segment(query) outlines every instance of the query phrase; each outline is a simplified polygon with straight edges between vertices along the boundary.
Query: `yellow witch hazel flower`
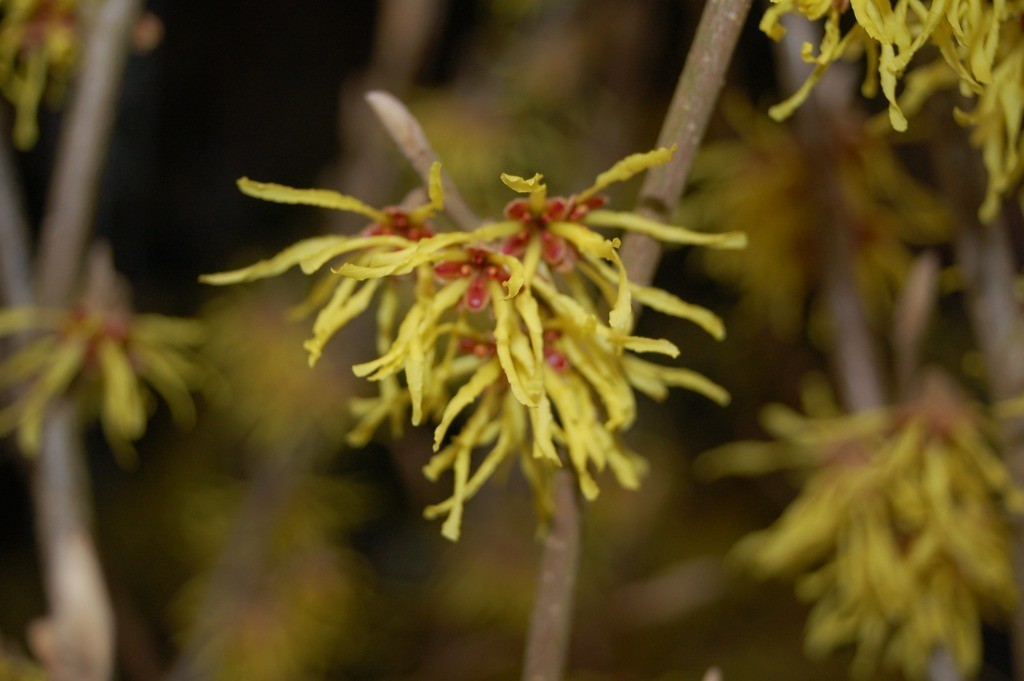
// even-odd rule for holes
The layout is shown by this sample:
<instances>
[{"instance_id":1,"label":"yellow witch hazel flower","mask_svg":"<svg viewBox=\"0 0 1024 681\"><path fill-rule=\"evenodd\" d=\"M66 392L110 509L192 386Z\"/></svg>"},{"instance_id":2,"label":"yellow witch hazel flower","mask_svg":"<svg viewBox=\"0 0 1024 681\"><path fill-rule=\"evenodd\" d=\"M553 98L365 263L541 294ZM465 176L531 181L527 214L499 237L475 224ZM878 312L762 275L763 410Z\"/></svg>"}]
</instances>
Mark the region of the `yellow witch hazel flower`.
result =
<instances>
[{"instance_id":1,"label":"yellow witch hazel flower","mask_svg":"<svg viewBox=\"0 0 1024 681\"><path fill-rule=\"evenodd\" d=\"M822 280L820 235L821 217L816 165L789 131L765 117L736 95L723 100L723 111L738 137L706 145L698 156L692 179L693 191L682 201L682 219L699 229L747 229L753 248L727 257L715 250L702 253L708 274L740 289L745 318L764 321L777 337L790 340L800 331L808 300ZM906 172L887 139L862 129L842 137L835 170L847 204L858 287L872 311L886 314L913 260L912 246L942 242L951 231L951 216L940 198Z\"/></svg>"},{"instance_id":2,"label":"yellow witch hazel flower","mask_svg":"<svg viewBox=\"0 0 1024 681\"><path fill-rule=\"evenodd\" d=\"M824 20L824 36L816 51L810 43L802 45L803 58L815 67L805 83L788 99L769 110L772 117L780 121L790 116L805 100L830 65L841 58L867 52L867 76L862 88L864 96L875 96L879 85L889 104L889 117L893 130L906 131L908 118L932 92L958 85L962 94L978 99L973 112L954 111L960 123L972 129L971 142L981 149L989 178L988 192L979 214L985 220L993 219L1003 196L1019 182L1024 166L1021 129L1024 124L1024 81L1021 76L1024 56L1020 18L1024 10L1023 0L895 0L774 0L761 21L761 30L777 41L786 33L780 21L784 15L796 13L811 21ZM897 94L897 87L914 58L927 44L935 47L941 58L908 73L903 94ZM842 19L847 10L852 10L855 22L844 32Z\"/></svg>"},{"instance_id":3,"label":"yellow witch hazel flower","mask_svg":"<svg viewBox=\"0 0 1024 681\"><path fill-rule=\"evenodd\" d=\"M947 648L964 677L973 677L981 665L980 619L1010 614L1017 598L1010 559L1010 515L1024 511L1024 494L1013 486L1008 472L984 434L985 422L941 373L927 374L918 397L905 406L845 416L806 418L777 405L764 413L765 427L778 439L773 443L736 443L705 454L696 464L707 475L756 474L783 467L800 467L810 472L800 494L773 526L743 539L734 552L757 576L795 578L798 597L815 603L808 620L805 644L808 654L821 656L843 645L855 644L854 675L868 679L879 666L898 668L910 679L925 678L931 654L940 646Z\"/></svg>"},{"instance_id":4,"label":"yellow witch hazel flower","mask_svg":"<svg viewBox=\"0 0 1024 681\"><path fill-rule=\"evenodd\" d=\"M77 13L78 0L0 0L0 91L15 106L14 143L20 149L28 149L34 145L38 136L37 115L40 101L46 96L56 99L63 94L78 56Z\"/></svg>"},{"instance_id":5,"label":"yellow witch hazel flower","mask_svg":"<svg viewBox=\"0 0 1024 681\"><path fill-rule=\"evenodd\" d=\"M101 304L88 297L69 310L32 307L0 308L0 337L27 333L32 339L0 363L0 389L15 388L15 401L0 409L0 436L16 431L20 448L27 454L34 454L40 446L42 424L48 404L58 396L74 392L82 397L86 409L97 414L104 432L115 453L129 460L135 454L130 443L144 435L151 405L151 390L164 399L178 425L187 426L195 420L195 407L190 393L201 386L206 375L195 354L205 332L197 321L152 314L132 314L125 306Z\"/></svg>"},{"instance_id":6,"label":"yellow witch hazel flower","mask_svg":"<svg viewBox=\"0 0 1024 681\"><path fill-rule=\"evenodd\" d=\"M448 516L441 531L453 540L459 536L463 506L502 463L518 452L524 472L534 485L542 514L547 506L550 474L563 463L557 449L564 446L585 498L592 499L599 493L592 473L609 467L623 486L637 487L644 461L623 446L618 435L635 421L635 389L661 399L673 385L693 389L721 403L728 399L723 389L692 370L657 366L628 353L680 354L671 342L632 335L632 301L698 324L720 339L724 332L718 317L665 291L630 283L618 253L619 239L607 239L593 228L619 228L649 235L669 243L738 248L746 243L742 233L707 235L604 208L601 190L670 159L673 150L661 149L628 157L600 175L592 187L568 198L550 198L539 174L529 179L503 174L504 184L528 197L510 202L503 219L467 232L435 232L427 220L443 206L438 164L431 170L429 204L410 213L371 210L352 198L322 190L295 190L243 181L243 190L264 199L354 210L374 220L358 237L331 236L303 241L269 259L240 270L202 277L208 283L225 284L275 275L295 265L311 274L342 254L350 257L333 271L339 276L333 299L319 314L308 349L313 360L329 337L367 307L374 292L383 289L377 315L379 357L353 367L355 374L381 383L380 395L353 402L357 423L348 438L353 445L365 444L385 419L393 421L410 411L412 424L435 420L434 455L424 471L433 480L451 468L455 490L449 499L426 510L427 517ZM402 315L398 286L412 288L412 300ZM471 472L473 451L488 449L481 463ZM454 423L468 411L460 430L449 438Z\"/></svg>"}]
</instances>

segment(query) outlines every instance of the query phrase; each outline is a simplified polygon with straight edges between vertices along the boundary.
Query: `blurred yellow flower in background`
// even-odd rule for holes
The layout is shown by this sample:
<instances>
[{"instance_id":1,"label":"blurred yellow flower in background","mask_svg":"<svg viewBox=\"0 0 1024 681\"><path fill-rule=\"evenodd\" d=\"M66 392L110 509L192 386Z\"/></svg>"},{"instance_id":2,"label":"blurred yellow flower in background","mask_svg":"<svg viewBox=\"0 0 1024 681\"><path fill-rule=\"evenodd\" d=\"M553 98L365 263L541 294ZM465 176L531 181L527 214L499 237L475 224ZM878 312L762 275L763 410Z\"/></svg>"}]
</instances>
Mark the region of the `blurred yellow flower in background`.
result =
<instances>
[{"instance_id":1,"label":"blurred yellow flower in background","mask_svg":"<svg viewBox=\"0 0 1024 681\"><path fill-rule=\"evenodd\" d=\"M166 402L176 423L186 428L192 424L196 415L191 393L204 385L208 374L197 352L205 337L205 327L198 321L152 314L133 314L121 300L111 305L112 298L100 299L89 292L82 301L69 310L23 307L0 309L0 337L17 335L26 341L0 364L0 388L12 389L13 402L0 410L0 436L17 431L19 446L27 455L38 451L47 406L59 396L75 392L88 416L97 415L113 451L127 461L135 454L130 443L143 435L151 411L153 391Z\"/></svg>"},{"instance_id":2,"label":"blurred yellow flower in background","mask_svg":"<svg viewBox=\"0 0 1024 681\"><path fill-rule=\"evenodd\" d=\"M195 643L196 668L216 679L244 679L274 681L281 679L316 678L334 663L358 655L367 637L366 620L371 572L363 557L348 545L351 534L365 521L369 504L367 490L351 480L306 471L282 470L277 475L296 478L287 483L288 493L260 500L276 508L275 522L261 525L259 535L240 542L233 524L214 520L231 518L236 508L250 502L241 484L209 486L191 490L182 515L183 557L200 570L182 589L174 605L175 617L181 624L178 637ZM226 545L241 554L230 556L241 568L224 572L222 551Z\"/></svg>"},{"instance_id":3,"label":"blurred yellow flower in background","mask_svg":"<svg viewBox=\"0 0 1024 681\"><path fill-rule=\"evenodd\" d=\"M764 411L764 426L777 440L771 443L740 442L706 453L697 463L698 471L709 477L733 474L756 474L783 467L805 469L809 475L798 497L773 526L742 539L733 552L757 577L795 578L798 597L815 603L807 622L806 649L811 656L822 656L843 645L857 645L852 671L863 679L881 666L899 669L910 678L925 678L931 653L940 645L948 649L962 674L973 677L981 663L980 619L1006 616L1018 599L1010 559L1010 515L1024 512L1024 494L1012 484L1008 471L988 441L983 419L942 374L927 374L917 397L904 406L850 415L806 418L778 405Z\"/></svg>"},{"instance_id":4,"label":"blurred yellow flower in background","mask_svg":"<svg viewBox=\"0 0 1024 681\"><path fill-rule=\"evenodd\" d=\"M786 128L757 113L745 102L733 97L725 101L724 112L739 137L706 145L699 154L692 178L692 192L682 201L681 218L698 229L745 230L753 247L727 257L714 250L702 253L709 275L737 287L741 294L741 308L746 318L763 320L779 338L790 341L802 327L807 304L823 279L820 237L822 220L833 219L822 213L818 186L820 170L796 138ZM885 137L861 132L844 139L834 167L850 213L857 283L870 311L886 313L914 257L911 246L941 242L951 231L951 216L939 197L905 170Z\"/></svg>"},{"instance_id":5,"label":"blurred yellow flower in background","mask_svg":"<svg viewBox=\"0 0 1024 681\"><path fill-rule=\"evenodd\" d=\"M15 106L14 143L20 149L28 149L34 145L38 136L37 114L40 101L46 96L53 101L62 97L78 59L78 0L0 0L0 91Z\"/></svg>"},{"instance_id":6,"label":"blurred yellow flower in background","mask_svg":"<svg viewBox=\"0 0 1024 681\"><path fill-rule=\"evenodd\" d=\"M302 348L305 332L289 320L289 307L278 292L260 290L219 297L204 309L201 317L205 326L218 330L203 343L203 352L208 364L217 371L213 404L227 414L227 423L244 436L271 450L288 449L287 442L307 438L311 431L324 436L331 442L342 442L350 424L338 408L352 393L352 383L333 357L326 356L321 360L323 371L307 371L308 362Z\"/></svg>"}]
</instances>

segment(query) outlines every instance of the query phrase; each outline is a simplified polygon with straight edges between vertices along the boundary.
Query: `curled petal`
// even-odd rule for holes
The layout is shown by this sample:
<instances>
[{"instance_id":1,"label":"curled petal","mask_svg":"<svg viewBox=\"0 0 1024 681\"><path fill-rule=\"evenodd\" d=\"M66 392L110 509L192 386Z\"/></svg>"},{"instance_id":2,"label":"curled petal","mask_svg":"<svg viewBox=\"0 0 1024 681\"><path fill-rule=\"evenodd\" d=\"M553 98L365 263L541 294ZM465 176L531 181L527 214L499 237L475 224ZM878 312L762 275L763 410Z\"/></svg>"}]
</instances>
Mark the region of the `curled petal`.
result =
<instances>
[{"instance_id":1,"label":"curled petal","mask_svg":"<svg viewBox=\"0 0 1024 681\"><path fill-rule=\"evenodd\" d=\"M469 405L501 376L502 372L501 365L497 361L493 360L480 366L474 375L464 384L460 388L445 408L439 424L435 430L434 437L434 451L438 450L451 424L461 411Z\"/></svg>"},{"instance_id":2,"label":"curled petal","mask_svg":"<svg viewBox=\"0 0 1024 681\"><path fill-rule=\"evenodd\" d=\"M385 213L370 206L355 198L331 190L319 189L297 189L280 184L259 182L243 177L237 181L237 185L242 192L249 196L278 203L306 205L357 213L365 216L378 223L387 223L388 218Z\"/></svg>"},{"instance_id":3,"label":"curled petal","mask_svg":"<svg viewBox=\"0 0 1024 681\"><path fill-rule=\"evenodd\" d=\"M345 279L337 287L330 301L320 311L313 325L313 338L304 342L303 346L309 354L309 365L314 366L321 356L324 345L333 335L350 321L368 308L380 284L380 280L370 280L357 292L353 294L358 282L352 279Z\"/></svg>"},{"instance_id":4,"label":"curled petal","mask_svg":"<svg viewBox=\"0 0 1024 681\"><path fill-rule=\"evenodd\" d=\"M608 170L598 175L594 185L577 195L577 200L584 200L602 191L610 185L628 180L635 175L648 169L668 162L677 148L676 144L669 148L659 148L648 152L632 154L619 161Z\"/></svg>"},{"instance_id":5,"label":"curled petal","mask_svg":"<svg viewBox=\"0 0 1024 681\"><path fill-rule=\"evenodd\" d=\"M431 217L438 212L444 209L444 202L443 187L440 162L435 161L431 166L429 171L428 192L429 202L426 204L412 211L409 215L411 221L415 223L419 223Z\"/></svg>"},{"instance_id":6,"label":"curled petal","mask_svg":"<svg viewBox=\"0 0 1024 681\"><path fill-rule=\"evenodd\" d=\"M597 210L588 214L585 219L588 225L600 227L618 228L647 235L661 242L685 245L698 245L722 249L741 249L747 246L747 235L742 232L730 232L719 234L710 234L698 232L681 227L666 224L631 213L606 210Z\"/></svg>"},{"instance_id":7,"label":"curled petal","mask_svg":"<svg viewBox=\"0 0 1024 681\"><path fill-rule=\"evenodd\" d=\"M258 262L247 267L231 271L199 276L199 282L215 285L228 285L278 275L299 264L322 255L326 251L350 242L346 237L336 236L322 236L300 241L272 257Z\"/></svg>"}]
</instances>

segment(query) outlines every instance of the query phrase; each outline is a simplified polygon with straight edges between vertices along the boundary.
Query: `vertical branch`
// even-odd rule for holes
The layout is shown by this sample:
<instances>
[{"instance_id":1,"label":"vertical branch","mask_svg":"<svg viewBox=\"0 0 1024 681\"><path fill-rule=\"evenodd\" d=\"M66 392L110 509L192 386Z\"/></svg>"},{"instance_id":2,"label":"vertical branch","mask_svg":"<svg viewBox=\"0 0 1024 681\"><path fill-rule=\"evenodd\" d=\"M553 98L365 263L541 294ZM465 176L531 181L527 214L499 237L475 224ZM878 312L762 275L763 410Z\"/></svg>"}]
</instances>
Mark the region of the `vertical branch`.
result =
<instances>
[{"instance_id":1,"label":"vertical branch","mask_svg":"<svg viewBox=\"0 0 1024 681\"><path fill-rule=\"evenodd\" d=\"M814 169L817 182L815 197L823 217L818 237L821 253L826 305L833 323L835 340L830 353L842 400L850 411L858 411L882 406L887 402L880 360L856 281L853 236L856 232L855 219L835 170L841 153L839 136L843 134L843 123L850 120L852 92L851 72L834 65L829 74L839 81L830 87L816 89L797 113L799 121L798 132ZM808 67L800 55L801 45L807 42L817 44L818 38L812 25L800 20L787 23L787 35L778 52L783 81L801 82Z\"/></svg>"},{"instance_id":2,"label":"vertical branch","mask_svg":"<svg viewBox=\"0 0 1024 681\"><path fill-rule=\"evenodd\" d=\"M48 412L36 469L33 489L38 537L41 547L45 573L45 584L51 610L45 633L46 645L37 650L55 681L102 681L111 678L114 640L113 615L104 583L100 564L88 524L88 512L83 491L87 488L79 433L76 424L76 407L70 400L58 399Z\"/></svg>"},{"instance_id":3,"label":"vertical branch","mask_svg":"<svg viewBox=\"0 0 1024 681\"><path fill-rule=\"evenodd\" d=\"M45 416L43 438L34 481L33 496L51 618L46 628L51 676L58 681L104 681L112 676L114 633L112 611L87 518L89 497L74 405L70 400L58 399ZM105 0L88 19L84 53L58 149L56 165L43 221L39 257L35 273L36 301L43 306L63 306L69 304L77 285L116 107L131 31L142 0Z\"/></svg>"},{"instance_id":4,"label":"vertical branch","mask_svg":"<svg viewBox=\"0 0 1024 681\"><path fill-rule=\"evenodd\" d=\"M526 645L523 681L557 681L563 677L570 636L573 605L579 562L582 515L574 476L566 471L557 471L554 481L554 505L552 525L544 543L540 567L539 583L533 606Z\"/></svg>"},{"instance_id":5,"label":"vertical branch","mask_svg":"<svg viewBox=\"0 0 1024 681\"><path fill-rule=\"evenodd\" d=\"M31 255L28 225L19 189L20 185L14 165L9 143L4 139L0 144L0 306L18 306L30 304L32 300L30 265Z\"/></svg>"},{"instance_id":6,"label":"vertical branch","mask_svg":"<svg viewBox=\"0 0 1024 681\"><path fill-rule=\"evenodd\" d=\"M671 162L648 172L640 194L637 213L665 221L680 198L698 148L725 81L725 76L741 30L751 5L751 0L708 0L667 113L658 141L659 146L678 144L679 148ZM526 648L523 681L555 681L562 678L568 644L571 607L577 572L582 513L572 480L566 473L556 477L556 502L552 533L545 544L541 562L540 584L532 613ZM631 233L624 238L621 256L634 282L650 282L661 255L660 247L653 239Z\"/></svg>"},{"instance_id":7,"label":"vertical branch","mask_svg":"<svg viewBox=\"0 0 1024 681\"><path fill-rule=\"evenodd\" d=\"M81 66L60 138L55 167L41 229L40 251L35 275L37 299L40 305L59 306L68 303L79 281L82 259L88 238L110 136L115 117L122 76L127 57L131 31L142 4L141 0L107 0L98 6L89 23Z\"/></svg>"}]
</instances>

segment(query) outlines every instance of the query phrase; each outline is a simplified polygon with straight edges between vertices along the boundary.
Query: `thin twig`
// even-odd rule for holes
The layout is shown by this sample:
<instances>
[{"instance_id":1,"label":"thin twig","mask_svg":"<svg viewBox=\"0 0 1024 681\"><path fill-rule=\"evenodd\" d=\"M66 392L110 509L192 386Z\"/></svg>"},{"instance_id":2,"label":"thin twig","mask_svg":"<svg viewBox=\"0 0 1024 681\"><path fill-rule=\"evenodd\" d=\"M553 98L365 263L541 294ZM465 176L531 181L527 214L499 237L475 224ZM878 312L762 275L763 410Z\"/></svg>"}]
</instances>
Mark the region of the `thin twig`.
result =
<instances>
[{"instance_id":1,"label":"thin twig","mask_svg":"<svg viewBox=\"0 0 1024 681\"><path fill-rule=\"evenodd\" d=\"M640 191L637 213L656 220L665 221L669 219L681 196L708 123L717 103L738 38L751 5L751 0L708 0L658 138L658 146L669 147L675 144L679 146L671 161L648 172ZM644 284L651 282L661 256L660 244L646 235L630 234L623 239L621 255L633 282Z\"/></svg>"},{"instance_id":2,"label":"thin twig","mask_svg":"<svg viewBox=\"0 0 1024 681\"><path fill-rule=\"evenodd\" d=\"M381 91L371 91L364 96L396 145L423 180L428 182L431 165L439 160L423 129L402 102L387 92ZM442 181L445 198L445 211L460 229L469 230L479 226L479 219L463 198L446 172L442 172Z\"/></svg>"},{"instance_id":3,"label":"thin twig","mask_svg":"<svg viewBox=\"0 0 1024 681\"><path fill-rule=\"evenodd\" d=\"M79 281L83 257L91 227L104 163L117 108L119 92L134 24L142 5L141 0L106 0L96 10L90 23L80 69L61 136L41 230L40 249L35 277L38 304L49 306L63 306L69 302Z\"/></svg>"},{"instance_id":4,"label":"thin twig","mask_svg":"<svg viewBox=\"0 0 1024 681\"><path fill-rule=\"evenodd\" d=\"M576 579L578 573L582 517L575 477L567 471L557 471L554 481L554 505L552 525L545 539L541 561L539 583L532 610L526 645L523 681L557 681L562 679L568 650Z\"/></svg>"}]
</instances>

